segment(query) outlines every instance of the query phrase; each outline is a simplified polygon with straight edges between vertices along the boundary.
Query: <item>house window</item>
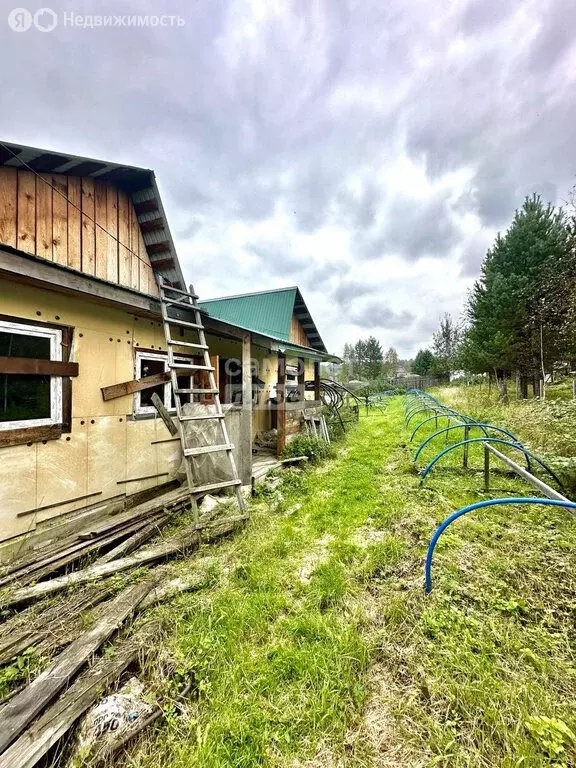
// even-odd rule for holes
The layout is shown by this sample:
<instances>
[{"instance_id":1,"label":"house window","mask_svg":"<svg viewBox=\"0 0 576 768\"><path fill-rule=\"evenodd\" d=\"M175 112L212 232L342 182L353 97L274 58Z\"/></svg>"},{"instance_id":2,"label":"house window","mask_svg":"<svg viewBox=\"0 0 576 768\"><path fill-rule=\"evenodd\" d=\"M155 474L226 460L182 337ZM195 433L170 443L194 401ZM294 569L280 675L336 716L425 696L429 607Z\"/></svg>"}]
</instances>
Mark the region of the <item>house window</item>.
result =
<instances>
[{"instance_id":1,"label":"house window","mask_svg":"<svg viewBox=\"0 0 576 768\"><path fill-rule=\"evenodd\" d=\"M154 393L158 395L169 412L175 410L175 405L171 383L168 381L155 387L135 393L134 413L142 415L156 413L152 400ZM169 372L168 359L166 354L141 351L136 353L136 379ZM187 389L193 387L193 377L178 375L179 388ZM182 356L175 356L175 361L187 364L194 362L193 358ZM190 395L182 394L180 398L182 403L190 402Z\"/></svg>"},{"instance_id":2,"label":"house window","mask_svg":"<svg viewBox=\"0 0 576 768\"><path fill-rule=\"evenodd\" d=\"M9 430L62 424L63 377L46 374L0 372L0 430ZM31 358L37 360L62 361L62 331L58 329L0 320L0 357L9 358Z\"/></svg>"}]
</instances>

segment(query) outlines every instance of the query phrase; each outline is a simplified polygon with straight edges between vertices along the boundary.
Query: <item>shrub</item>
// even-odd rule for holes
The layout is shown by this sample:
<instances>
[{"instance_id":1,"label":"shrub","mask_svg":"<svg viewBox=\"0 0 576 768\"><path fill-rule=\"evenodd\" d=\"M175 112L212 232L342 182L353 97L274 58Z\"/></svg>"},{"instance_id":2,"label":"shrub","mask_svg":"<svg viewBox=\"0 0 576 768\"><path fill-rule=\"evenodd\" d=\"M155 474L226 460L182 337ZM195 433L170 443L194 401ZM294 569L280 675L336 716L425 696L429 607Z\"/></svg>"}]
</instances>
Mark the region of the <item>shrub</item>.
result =
<instances>
[{"instance_id":1,"label":"shrub","mask_svg":"<svg viewBox=\"0 0 576 768\"><path fill-rule=\"evenodd\" d=\"M306 455L311 463L318 463L324 459L331 458L334 454L334 450L330 444L319 438L310 435L300 434L294 437L286 446L282 454L282 458L293 458Z\"/></svg>"}]
</instances>

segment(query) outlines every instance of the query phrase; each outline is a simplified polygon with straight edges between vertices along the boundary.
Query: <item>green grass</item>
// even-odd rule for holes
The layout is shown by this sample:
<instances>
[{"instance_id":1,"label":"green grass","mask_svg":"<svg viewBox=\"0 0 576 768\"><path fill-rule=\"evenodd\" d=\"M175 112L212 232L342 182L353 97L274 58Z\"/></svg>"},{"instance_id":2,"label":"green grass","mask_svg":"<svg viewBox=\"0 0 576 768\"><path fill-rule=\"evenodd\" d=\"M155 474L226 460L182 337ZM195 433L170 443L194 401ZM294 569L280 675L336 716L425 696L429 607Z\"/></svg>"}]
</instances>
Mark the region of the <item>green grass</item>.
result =
<instances>
[{"instance_id":1,"label":"green grass","mask_svg":"<svg viewBox=\"0 0 576 768\"><path fill-rule=\"evenodd\" d=\"M441 539L435 558L433 594L423 592L423 560L431 532L444 517L462 505L483 498L479 457L471 455L472 471L439 466L422 489L412 464L399 397L385 412L363 417L340 447L336 458L305 471L287 470L277 491L261 493L247 528L232 539L199 553L218 562L214 586L153 610L161 625L156 647L149 655L145 676L164 703L166 718L125 759L132 768L165 768L276 766L444 766L452 768L576 766L576 667L574 655L574 607L576 603L576 527L568 512L540 507L489 509L456 522ZM502 475L494 480L508 492L527 492L521 481ZM193 675L194 690L183 705L177 701L178 686ZM181 563L180 570L195 569L198 555Z\"/></svg>"}]
</instances>

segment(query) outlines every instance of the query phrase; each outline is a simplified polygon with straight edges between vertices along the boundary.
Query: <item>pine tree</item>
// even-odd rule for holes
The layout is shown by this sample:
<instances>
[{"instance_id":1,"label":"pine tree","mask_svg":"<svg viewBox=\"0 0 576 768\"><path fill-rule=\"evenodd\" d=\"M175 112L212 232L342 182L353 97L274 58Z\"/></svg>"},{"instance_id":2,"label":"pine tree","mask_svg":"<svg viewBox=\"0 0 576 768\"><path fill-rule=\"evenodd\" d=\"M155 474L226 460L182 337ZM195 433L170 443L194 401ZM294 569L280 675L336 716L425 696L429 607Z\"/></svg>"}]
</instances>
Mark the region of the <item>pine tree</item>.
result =
<instances>
[{"instance_id":1,"label":"pine tree","mask_svg":"<svg viewBox=\"0 0 576 768\"><path fill-rule=\"evenodd\" d=\"M424 376L431 371L434 361L434 354L428 349L423 350L419 350L412 364L411 368L413 373L422 376Z\"/></svg>"},{"instance_id":2,"label":"pine tree","mask_svg":"<svg viewBox=\"0 0 576 768\"><path fill-rule=\"evenodd\" d=\"M545 356L544 365L547 370L562 356L560 329L559 299L551 288L565 272L570 245L570 235L563 212L557 211L550 205L545 206L538 195L526 199L504 236L499 235L482 264L480 279L476 283L469 297L467 311L469 326L462 348L461 358L467 369L477 372L491 372L501 379L517 370L520 374L523 393L529 376L540 376L541 333Z\"/></svg>"}]
</instances>

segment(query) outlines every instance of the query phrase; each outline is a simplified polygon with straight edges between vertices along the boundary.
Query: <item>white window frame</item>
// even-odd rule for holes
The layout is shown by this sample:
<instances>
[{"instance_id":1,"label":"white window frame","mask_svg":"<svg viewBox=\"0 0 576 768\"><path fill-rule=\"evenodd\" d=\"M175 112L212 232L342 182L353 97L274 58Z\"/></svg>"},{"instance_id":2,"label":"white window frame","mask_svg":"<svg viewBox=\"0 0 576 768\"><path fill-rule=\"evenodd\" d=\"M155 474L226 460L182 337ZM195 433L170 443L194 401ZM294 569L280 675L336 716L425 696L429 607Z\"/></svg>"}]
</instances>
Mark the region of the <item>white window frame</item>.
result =
<instances>
[{"instance_id":1,"label":"white window frame","mask_svg":"<svg viewBox=\"0 0 576 768\"><path fill-rule=\"evenodd\" d=\"M52 376L50 382L50 417L42 419L31 419L0 422L0 431L20 429L61 424L63 420L62 389L64 379L60 376ZM17 323L0 320L0 331L6 331L18 335L46 338L50 339L50 361L62 361L62 331L58 329L23 323Z\"/></svg>"},{"instance_id":2,"label":"white window frame","mask_svg":"<svg viewBox=\"0 0 576 768\"><path fill-rule=\"evenodd\" d=\"M164 371L169 372L167 353L159 353L137 350L135 358L135 378L142 378L142 361L147 360L156 360L164 362ZM156 414L156 409L152 406L143 406L141 403L141 397L142 391L134 393L134 415L141 415ZM170 413L175 413L176 409L172 407L172 386L170 380L164 384L163 404ZM191 363L191 358L175 354L174 359L176 362Z\"/></svg>"}]
</instances>

